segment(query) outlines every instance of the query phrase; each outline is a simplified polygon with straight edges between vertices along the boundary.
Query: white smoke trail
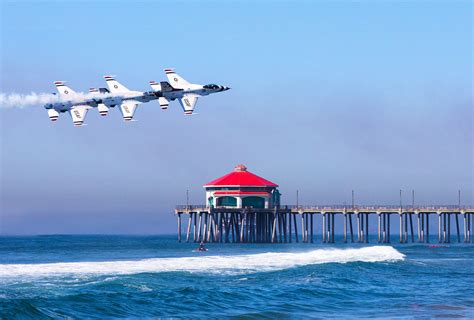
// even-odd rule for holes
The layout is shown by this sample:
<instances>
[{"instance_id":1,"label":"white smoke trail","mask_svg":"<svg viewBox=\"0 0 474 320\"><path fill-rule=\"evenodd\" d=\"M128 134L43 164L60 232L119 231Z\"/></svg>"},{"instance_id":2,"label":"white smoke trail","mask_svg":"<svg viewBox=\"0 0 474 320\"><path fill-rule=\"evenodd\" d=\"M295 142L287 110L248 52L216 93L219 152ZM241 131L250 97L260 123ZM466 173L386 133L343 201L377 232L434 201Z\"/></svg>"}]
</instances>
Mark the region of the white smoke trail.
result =
<instances>
[{"instance_id":1,"label":"white smoke trail","mask_svg":"<svg viewBox=\"0 0 474 320\"><path fill-rule=\"evenodd\" d=\"M28 94L9 93L11 94L0 93L0 108L21 108L35 106L42 106L46 104L52 103L65 102L70 102L74 103L83 102L90 100L94 98L103 98L110 97L110 94L92 93L76 93L71 97L61 97L57 95L46 93L37 93L33 92Z\"/></svg>"},{"instance_id":2,"label":"white smoke trail","mask_svg":"<svg viewBox=\"0 0 474 320\"><path fill-rule=\"evenodd\" d=\"M38 105L43 105L49 103L54 103L59 101L59 97L51 94L41 93L35 93L33 92L29 94L25 94L9 93L11 94L0 93L0 108L14 108L16 107L21 108Z\"/></svg>"}]
</instances>

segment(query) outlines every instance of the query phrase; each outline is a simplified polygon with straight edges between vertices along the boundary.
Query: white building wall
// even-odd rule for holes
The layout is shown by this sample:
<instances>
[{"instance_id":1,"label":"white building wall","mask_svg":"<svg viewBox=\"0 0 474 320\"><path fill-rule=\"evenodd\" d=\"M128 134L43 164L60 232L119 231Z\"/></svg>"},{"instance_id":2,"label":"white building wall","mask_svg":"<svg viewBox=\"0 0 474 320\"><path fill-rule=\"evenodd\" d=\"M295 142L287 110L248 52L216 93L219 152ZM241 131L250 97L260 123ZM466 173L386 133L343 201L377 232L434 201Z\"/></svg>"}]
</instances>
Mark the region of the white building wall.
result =
<instances>
[{"instance_id":1,"label":"white building wall","mask_svg":"<svg viewBox=\"0 0 474 320\"><path fill-rule=\"evenodd\" d=\"M237 200L237 208L242 208L242 197L235 196L237 197L235 197Z\"/></svg>"}]
</instances>

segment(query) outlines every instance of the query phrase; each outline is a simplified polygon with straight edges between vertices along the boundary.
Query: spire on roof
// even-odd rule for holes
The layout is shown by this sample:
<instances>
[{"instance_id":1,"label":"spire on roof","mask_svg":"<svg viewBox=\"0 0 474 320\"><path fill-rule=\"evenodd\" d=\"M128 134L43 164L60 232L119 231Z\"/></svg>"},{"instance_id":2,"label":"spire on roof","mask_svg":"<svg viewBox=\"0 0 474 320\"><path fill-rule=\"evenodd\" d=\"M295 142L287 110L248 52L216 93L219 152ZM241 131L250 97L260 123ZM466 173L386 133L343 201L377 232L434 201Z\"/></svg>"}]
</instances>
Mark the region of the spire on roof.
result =
<instances>
[{"instance_id":1,"label":"spire on roof","mask_svg":"<svg viewBox=\"0 0 474 320\"><path fill-rule=\"evenodd\" d=\"M235 165L234 171L237 172L242 172L247 171L247 167L245 165L241 164L240 164L236 166Z\"/></svg>"}]
</instances>

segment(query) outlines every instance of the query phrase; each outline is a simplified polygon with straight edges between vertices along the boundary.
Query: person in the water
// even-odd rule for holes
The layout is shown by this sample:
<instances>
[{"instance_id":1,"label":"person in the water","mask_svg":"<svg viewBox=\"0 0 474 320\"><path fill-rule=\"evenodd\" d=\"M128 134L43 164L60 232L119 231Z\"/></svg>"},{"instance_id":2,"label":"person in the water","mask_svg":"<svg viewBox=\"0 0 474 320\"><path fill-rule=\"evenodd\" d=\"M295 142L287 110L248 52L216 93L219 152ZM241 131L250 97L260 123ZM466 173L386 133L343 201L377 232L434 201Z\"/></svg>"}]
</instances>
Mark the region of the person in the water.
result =
<instances>
[{"instance_id":1,"label":"person in the water","mask_svg":"<svg viewBox=\"0 0 474 320\"><path fill-rule=\"evenodd\" d=\"M198 251L207 251L207 249L206 249L203 241L201 241L199 246Z\"/></svg>"}]
</instances>

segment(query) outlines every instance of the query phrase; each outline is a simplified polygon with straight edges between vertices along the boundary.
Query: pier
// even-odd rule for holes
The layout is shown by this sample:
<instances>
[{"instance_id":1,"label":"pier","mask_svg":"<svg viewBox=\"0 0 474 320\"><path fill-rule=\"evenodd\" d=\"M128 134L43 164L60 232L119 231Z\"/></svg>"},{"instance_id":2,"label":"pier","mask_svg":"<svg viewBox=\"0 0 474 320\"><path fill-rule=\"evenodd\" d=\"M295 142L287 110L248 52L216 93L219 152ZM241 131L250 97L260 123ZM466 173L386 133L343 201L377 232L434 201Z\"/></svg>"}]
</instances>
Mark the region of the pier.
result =
<instances>
[{"instance_id":1,"label":"pier","mask_svg":"<svg viewBox=\"0 0 474 320\"><path fill-rule=\"evenodd\" d=\"M312 243L318 241L325 243L335 243L335 228L342 229L343 243L369 243L369 223L376 223L377 243L389 243L394 240L391 230L395 225L399 225L395 229L398 234L396 240L400 243L430 243L430 231L437 233L437 243L473 243L472 231L474 227L474 206L457 206L453 205L441 206L358 206L348 207L344 205L284 206L279 205L271 209L246 207L240 208L222 206L218 207L202 205L183 205L176 207L175 212L178 222L178 241L195 242L238 243L288 243L295 242ZM437 230L430 230L430 219L437 219ZM185 238L181 238L184 230Z\"/></svg>"},{"instance_id":2,"label":"pier","mask_svg":"<svg viewBox=\"0 0 474 320\"><path fill-rule=\"evenodd\" d=\"M343 233L343 243L368 243L372 236L369 231L369 226L376 224L377 243L390 243L393 239L392 228L395 223L395 232L399 233L398 242L403 243L430 243L430 218L438 220L438 243L450 243L454 241L458 243L473 243L471 232L474 227L474 205L461 206L461 191L458 189L458 204L441 206L431 205L415 205L415 195L412 189L412 205L402 205L402 189L399 194L400 200L399 205L356 205L353 190L351 205L316 205L304 206L299 204L297 190L296 205L281 205L281 195L276 184L249 171L245 165L239 164L231 172L204 185L205 193L205 205L189 205L188 194L186 204L175 208L178 224L178 241L237 243L287 243L296 242L311 243L318 241L325 243L335 243L335 234ZM185 229L185 239L181 238Z\"/></svg>"}]
</instances>

